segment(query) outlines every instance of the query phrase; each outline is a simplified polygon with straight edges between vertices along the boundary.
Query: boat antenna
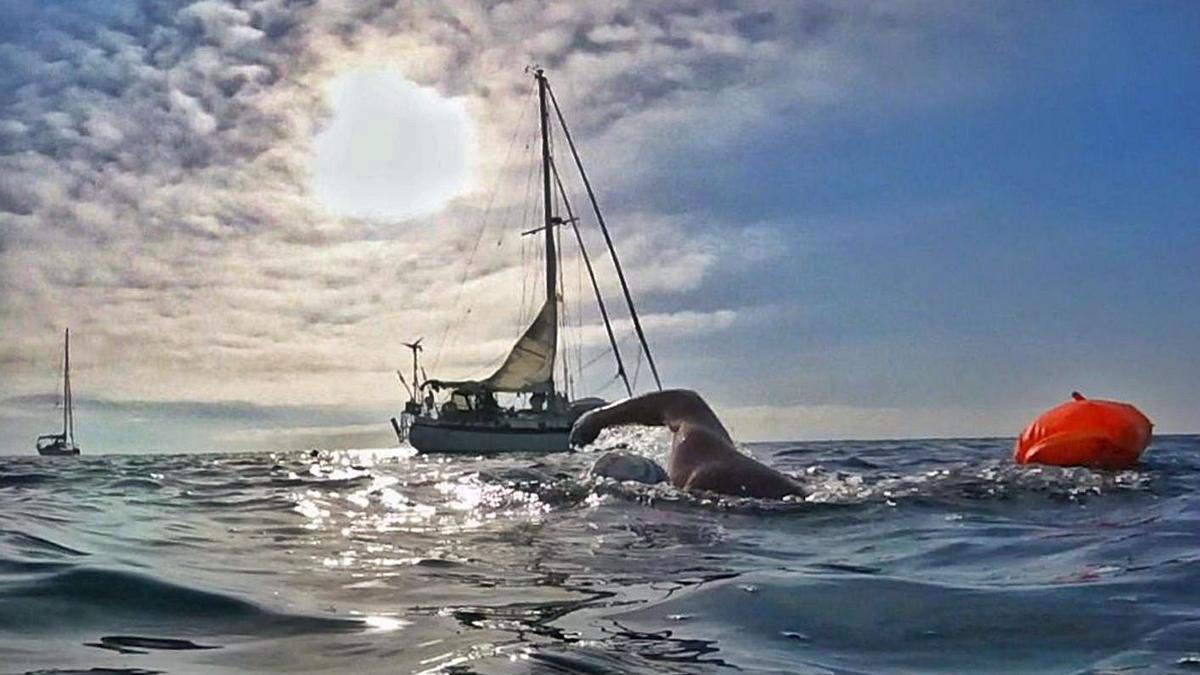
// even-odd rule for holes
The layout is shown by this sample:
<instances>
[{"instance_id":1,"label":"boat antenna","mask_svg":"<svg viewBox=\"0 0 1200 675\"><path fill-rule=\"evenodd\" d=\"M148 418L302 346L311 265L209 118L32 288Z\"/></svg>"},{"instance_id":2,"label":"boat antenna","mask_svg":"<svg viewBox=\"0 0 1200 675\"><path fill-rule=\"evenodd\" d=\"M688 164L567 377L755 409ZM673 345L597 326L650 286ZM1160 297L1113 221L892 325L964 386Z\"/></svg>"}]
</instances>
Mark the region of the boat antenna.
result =
<instances>
[{"instance_id":1,"label":"boat antenna","mask_svg":"<svg viewBox=\"0 0 1200 675\"><path fill-rule=\"evenodd\" d=\"M633 393L611 324L607 310L590 258L583 241L578 224L578 220L575 216L557 168L557 164L552 162L553 174L572 228L590 279L607 334L617 362L617 374L622 380L628 395L632 397Z\"/></svg>"},{"instance_id":2,"label":"boat antenna","mask_svg":"<svg viewBox=\"0 0 1200 675\"><path fill-rule=\"evenodd\" d=\"M581 160L558 103L547 82L539 69L538 73L539 83L549 96L581 177L606 243L616 270L639 342L646 357L658 389L662 391L662 383L634 305L631 293L609 232L599 207L592 187L584 169Z\"/></svg>"},{"instance_id":3,"label":"boat antenna","mask_svg":"<svg viewBox=\"0 0 1200 675\"><path fill-rule=\"evenodd\" d=\"M401 371L397 369L396 373L400 382L404 387L406 391L410 394L410 399L416 399L411 388L410 388Z\"/></svg>"}]
</instances>

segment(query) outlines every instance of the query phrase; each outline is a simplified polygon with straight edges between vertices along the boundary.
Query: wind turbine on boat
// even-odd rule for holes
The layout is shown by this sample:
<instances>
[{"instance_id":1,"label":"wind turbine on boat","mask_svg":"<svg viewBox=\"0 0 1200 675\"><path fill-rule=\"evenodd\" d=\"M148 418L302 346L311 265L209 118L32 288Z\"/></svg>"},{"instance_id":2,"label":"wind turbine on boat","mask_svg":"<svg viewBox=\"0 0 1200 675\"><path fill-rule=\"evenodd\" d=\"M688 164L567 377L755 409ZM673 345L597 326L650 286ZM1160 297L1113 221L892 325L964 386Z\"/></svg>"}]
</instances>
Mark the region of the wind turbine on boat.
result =
<instances>
[{"instance_id":1,"label":"wind turbine on boat","mask_svg":"<svg viewBox=\"0 0 1200 675\"><path fill-rule=\"evenodd\" d=\"M422 343L423 336L412 342L401 342L403 346L411 350L413 361L412 379L411 388L400 370L395 371L399 380L409 393L410 399L405 408L405 413L398 422L396 416L389 419L397 435L402 440L407 438L411 416L421 412L420 393L420 384L421 380L418 376L418 372L424 372L419 367L419 353L423 351Z\"/></svg>"},{"instance_id":2,"label":"wind turbine on boat","mask_svg":"<svg viewBox=\"0 0 1200 675\"><path fill-rule=\"evenodd\" d=\"M407 342L401 343L412 351L413 361L412 387L414 401L419 394L420 384L418 377L418 366L419 353L424 350L421 344L423 336L412 342Z\"/></svg>"}]
</instances>

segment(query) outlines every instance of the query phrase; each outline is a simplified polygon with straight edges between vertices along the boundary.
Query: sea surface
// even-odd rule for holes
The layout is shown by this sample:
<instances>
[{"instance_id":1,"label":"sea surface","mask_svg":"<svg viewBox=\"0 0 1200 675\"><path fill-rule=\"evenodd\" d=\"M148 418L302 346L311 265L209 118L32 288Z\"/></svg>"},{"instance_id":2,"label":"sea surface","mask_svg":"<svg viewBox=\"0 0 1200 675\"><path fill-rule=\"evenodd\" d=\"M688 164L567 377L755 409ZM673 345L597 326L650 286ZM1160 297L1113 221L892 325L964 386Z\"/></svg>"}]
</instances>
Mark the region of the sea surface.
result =
<instances>
[{"instance_id":1,"label":"sea surface","mask_svg":"<svg viewBox=\"0 0 1200 675\"><path fill-rule=\"evenodd\" d=\"M1114 473L1010 465L1010 439L754 444L747 451L808 483L814 494L806 501L727 500L584 476L596 453L462 457L419 456L402 449L246 454L0 458L0 673L730 673L1199 673L1200 662L1200 436L1156 438L1140 470ZM602 437L602 447L625 447L662 460L665 436L627 430Z\"/></svg>"}]
</instances>

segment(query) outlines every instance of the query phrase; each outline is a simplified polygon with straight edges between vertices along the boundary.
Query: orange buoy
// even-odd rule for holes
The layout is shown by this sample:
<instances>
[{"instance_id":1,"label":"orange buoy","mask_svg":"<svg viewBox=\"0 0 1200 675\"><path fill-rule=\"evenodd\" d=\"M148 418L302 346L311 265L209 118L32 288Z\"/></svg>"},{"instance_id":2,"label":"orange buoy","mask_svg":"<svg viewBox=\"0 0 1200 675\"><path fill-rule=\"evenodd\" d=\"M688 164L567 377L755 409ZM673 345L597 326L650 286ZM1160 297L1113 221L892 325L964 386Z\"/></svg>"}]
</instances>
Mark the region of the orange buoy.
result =
<instances>
[{"instance_id":1,"label":"orange buoy","mask_svg":"<svg viewBox=\"0 0 1200 675\"><path fill-rule=\"evenodd\" d=\"M1073 399L1042 414L1023 431L1014 446L1014 461L1019 464L1036 463L1063 466L1086 466L1105 469L1125 469L1133 467L1151 440L1152 422L1134 406L1121 402L1087 399L1077 392L1072 392Z\"/></svg>"}]
</instances>

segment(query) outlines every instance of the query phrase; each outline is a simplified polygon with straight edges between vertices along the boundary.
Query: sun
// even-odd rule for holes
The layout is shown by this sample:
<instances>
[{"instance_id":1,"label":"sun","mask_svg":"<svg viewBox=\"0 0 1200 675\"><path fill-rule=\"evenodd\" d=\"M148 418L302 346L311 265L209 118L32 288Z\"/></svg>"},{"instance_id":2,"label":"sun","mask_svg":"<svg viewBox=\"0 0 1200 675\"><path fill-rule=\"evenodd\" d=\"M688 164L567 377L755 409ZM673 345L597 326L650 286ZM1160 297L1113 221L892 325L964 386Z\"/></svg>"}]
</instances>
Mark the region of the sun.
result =
<instances>
[{"instance_id":1,"label":"sun","mask_svg":"<svg viewBox=\"0 0 1200 675\"><path fill-rule=\"evenodd\" d=\"M402 220L437 212L468 186L472 127L464 99L443 97L431 88L419 86L393 69L355 69L338 74L326 86L326 95L333 113L329 122L314 139L313 195L324 208L335 214L357 217Z\"/></svg>"}]
</instances>

